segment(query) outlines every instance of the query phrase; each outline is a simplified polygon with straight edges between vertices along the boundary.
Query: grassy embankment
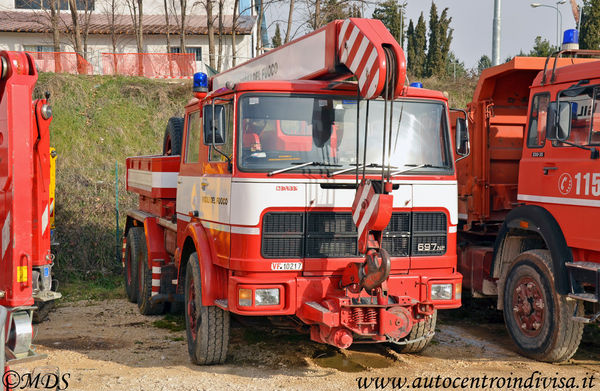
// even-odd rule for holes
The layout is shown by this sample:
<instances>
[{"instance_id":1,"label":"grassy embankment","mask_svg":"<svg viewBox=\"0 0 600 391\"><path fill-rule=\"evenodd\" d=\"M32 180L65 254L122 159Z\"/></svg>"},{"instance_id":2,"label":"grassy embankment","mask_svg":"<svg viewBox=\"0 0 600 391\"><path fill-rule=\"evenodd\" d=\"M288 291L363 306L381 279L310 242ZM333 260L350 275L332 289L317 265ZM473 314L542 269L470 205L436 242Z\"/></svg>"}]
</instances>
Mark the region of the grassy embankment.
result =
<instances>
[{"instance_id":1,"label":"grassy embankment","mask_svg":"<svg viewBox=\"0 0 600 391\"><path fill-rule=\"evenodd\" d=\"M57 171L56 235L60 245L54 249L57 256L55 271L66 299L99 299L121 294L120 264L116 259L115 233L115 162L119 162L119 201L121 230L123 225L126 210L136 204L136 197L126 192L124 186L124 166L126 156L161 153L164 128L169 117L182 114L184 106L191 96L191 82L169 82L128 77L59 75L47 73L40 75L36 90L40 96L45 91L50 91L54 117L51 127L51 143L58 150ZM451 107L465 107L471 96L476 82L471 80L449 81L429 79L423 81L426 88L449 91Z\"/></svg>"}]
</instances>

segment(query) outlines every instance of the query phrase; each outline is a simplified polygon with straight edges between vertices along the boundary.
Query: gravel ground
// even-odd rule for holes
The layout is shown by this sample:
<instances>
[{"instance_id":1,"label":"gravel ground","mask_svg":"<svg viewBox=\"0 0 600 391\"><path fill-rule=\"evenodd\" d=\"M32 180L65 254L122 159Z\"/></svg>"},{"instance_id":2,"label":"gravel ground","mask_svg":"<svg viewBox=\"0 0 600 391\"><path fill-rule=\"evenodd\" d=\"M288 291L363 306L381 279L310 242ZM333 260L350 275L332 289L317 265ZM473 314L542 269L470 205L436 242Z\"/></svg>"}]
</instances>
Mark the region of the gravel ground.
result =
<instances>
[{"instance_id":1,"label":"gravel ground","mask_svg":"<svg viewBox=\"0 0 600 391\"><path fill-rule=\"evenodd\" d=\"M395 378L409 381L403 388L424 388L426 379L433 377L428 389L444 389L444 378L486 377L521 377L525 380L534 374L535 378L548 377L547 384L533 382L529 389L549 389L584 388L584 379L589 390L589 376L594 376L591 389L600 389L600 355L598 341L589 336L573 359L566 363L555 365L532 361L517 355L502 323L497 320L490 322L443 315L438 323L436 337L422 354L399 354L383 345L363 345L345 351L314 343L306 336L290 330L276 330L265 325L244 325L233 321L228 357L225 365L204 367L194 366L189 362L184 331L173 331L153 325L164 316L147 317L139 314L136 305L120 300L66 303L50 314L50 319L35 327L35 342L39 353L47 354L47 358L13 366L18 373L58 371L67 376L68 390L179 390L310 390L358 390L362 380ZM496 384L490 389L514 389L522 387ZM560 383L561 376L574 378L572 383ZM453 388L463 388L458 380ZM386 389L394 389L393 384L388 382ZM376 389L374 382L366 389Z\"/></svg>"}]
</instances>

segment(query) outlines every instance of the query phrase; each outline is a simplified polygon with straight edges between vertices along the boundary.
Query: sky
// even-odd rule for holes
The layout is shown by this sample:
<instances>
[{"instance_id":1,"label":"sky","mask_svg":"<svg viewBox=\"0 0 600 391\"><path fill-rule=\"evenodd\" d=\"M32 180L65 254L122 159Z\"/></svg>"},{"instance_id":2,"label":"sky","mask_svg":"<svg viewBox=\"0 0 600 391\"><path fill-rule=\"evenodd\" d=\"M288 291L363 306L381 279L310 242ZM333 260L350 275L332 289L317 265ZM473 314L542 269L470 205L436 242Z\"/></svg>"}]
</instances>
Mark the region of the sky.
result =
<instances>
[{"instance_id":1,"label":"sky","mask_svg":"<svg viewBox=\"0 0 600 391\"><path fill-rule=\"evenodd\" d=\"M485 54L491 58L492 44L492 32L494 5L494 0L435 0L439 14L446 6L452 19L451 26L454 30L451 49L467 68L475 67L481 56ZM556 1L540 0L501 0L501 36L500 57L501 63L509 56L514 56L522 50L527 53L533 46L536 35L548 40L552 44L556 44L556 29L557 23L556 10L548 7L531 8L530 3L535 2L546 5L556 6ZM280 27L284 33L289 8L289 1L283 0L280 5L269 9L267 15L269 26L269 36L271 37L274 31L275 21L280 20ZM422 11L427 21L432 0L405 0L407 4L407 20L412 19L415 25ZM569 0L564 4L557 5L562 17L562 31L572 28L576 27ZM364 16L369 17L373 9L367 9ZM303 12L299 9L297 17L303 17ZM582 4L582 0L577 0L578 4Z\"/></svg>"}]
</instances>

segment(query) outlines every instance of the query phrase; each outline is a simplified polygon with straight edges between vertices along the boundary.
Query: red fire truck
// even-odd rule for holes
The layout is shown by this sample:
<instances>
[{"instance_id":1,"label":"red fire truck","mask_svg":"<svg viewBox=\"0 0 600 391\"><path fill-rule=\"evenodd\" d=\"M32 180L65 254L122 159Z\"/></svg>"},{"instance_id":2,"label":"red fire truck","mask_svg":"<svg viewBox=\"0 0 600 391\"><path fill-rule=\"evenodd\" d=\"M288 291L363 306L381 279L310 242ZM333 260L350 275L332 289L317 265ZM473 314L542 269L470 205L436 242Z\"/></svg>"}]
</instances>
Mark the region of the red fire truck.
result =
<instances>
[{"instance_id":1,"label":"red fire truck","mask_svg":"<svg viewBox=\"0 0 600 391\"><path fill-rule=\"evenodd\" d=\"M503 310L506 326L521 354L543 361L556 362L569 359L578 350L584 323L597 322L600 317L600 236L594 222L600 215L600 170L597 147L600 142L600 69L598 60L579 58L517 58L508 63L485 70L481 76L472 101L468 106L472 148L471 155L457 163L458 182L459 234L459 269L464 276L464 286L475 296L497 296L498 309ZM559 54L590 54L582 51L564 51Z\"/></svg>"},{"instance_id":2,"label":"red fire truck","mask_svg":"<svg viewBox=\"0 0 600 391\"><path fill-rule=\"evenodd\" d=\"M32 94L37 78L37 72L32 58L26 53L2 51L0 55L0 254L1 263L0 282L0 324L4 332L0 333L0 346L5 353L0 354L0 368L18 360L29 359L36 354L31 347L34 301L46 302L59 298L60 294L52 291L52 277L53 256L50 250L50 155L49 126L53 115L46 99L38 99L32 102Z\"/></svg>"},{"instance_id":3,"label":"red fire truck","mask_svg":"<svg viewBox=\"0 0 600 391\"><path fill-rule=\"evenodd\" d=\"M185 107L185 117L170 119L165 136L164 152L175 156L144 156L127 158L127 190L139 193L139 207L128 212L123 247L123 263L128 297L145 314L158 314L169 303L184 301L189 353L194 364L223 363L227 352L230 314L267 317L306 326L313 340L344 348L358 342L387 342L406 352L422 351L434 334L436 310L460 307L461 276L456 270L456 181L447 100L442 93L406 85L404 52L379 20L351 19L334 23L212 78L209 84L204 74L195 78L195 98ZM464 153L467 137L464 119L458 119L459 152Z\"/></svg>"}]
</instances>

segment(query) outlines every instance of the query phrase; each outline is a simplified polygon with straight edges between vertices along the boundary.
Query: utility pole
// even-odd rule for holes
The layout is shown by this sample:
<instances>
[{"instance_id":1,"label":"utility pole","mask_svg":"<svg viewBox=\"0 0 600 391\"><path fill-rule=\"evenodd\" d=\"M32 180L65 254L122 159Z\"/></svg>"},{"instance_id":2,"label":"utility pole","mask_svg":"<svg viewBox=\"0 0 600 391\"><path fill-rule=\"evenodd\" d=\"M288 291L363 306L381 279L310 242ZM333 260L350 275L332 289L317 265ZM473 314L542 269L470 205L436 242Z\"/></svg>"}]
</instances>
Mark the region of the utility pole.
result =
<instances>
[{"instance_id":1,"label":"utility pole","mask_svg":"<svg viewBox=\"0 0 600 391\"><path fill-rule=\"evenodd\" d=\"M493 28L492 51L492 65L500 65L500 45L501 39L500 35L501 31L501 0L494 0L494 11Z\"/></svg>"}]
</instances>

